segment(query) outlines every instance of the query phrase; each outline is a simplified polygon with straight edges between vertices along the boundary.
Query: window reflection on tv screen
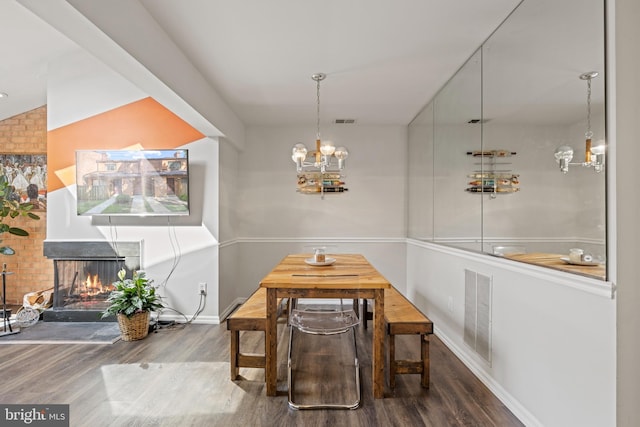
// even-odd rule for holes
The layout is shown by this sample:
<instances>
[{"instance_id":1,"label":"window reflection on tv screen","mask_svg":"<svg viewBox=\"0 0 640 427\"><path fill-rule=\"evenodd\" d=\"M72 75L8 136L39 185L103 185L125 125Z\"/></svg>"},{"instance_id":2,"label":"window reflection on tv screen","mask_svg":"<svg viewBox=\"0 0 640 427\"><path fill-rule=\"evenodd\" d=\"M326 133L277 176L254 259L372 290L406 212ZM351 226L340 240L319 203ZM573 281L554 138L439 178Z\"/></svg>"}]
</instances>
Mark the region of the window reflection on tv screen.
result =
<instances>
[{"instance_id":1,"label":"window reflection on tv screen","mask_svg":"<svg viewBox=\"0 0 640 427\"><path fill-rule=\"evenodd\" d=\"M168 216L189 214L189 170L188 149L160 149L156 150L77 150L76 155L77 215L91 215Z\"/></svg>"}]
</instances>

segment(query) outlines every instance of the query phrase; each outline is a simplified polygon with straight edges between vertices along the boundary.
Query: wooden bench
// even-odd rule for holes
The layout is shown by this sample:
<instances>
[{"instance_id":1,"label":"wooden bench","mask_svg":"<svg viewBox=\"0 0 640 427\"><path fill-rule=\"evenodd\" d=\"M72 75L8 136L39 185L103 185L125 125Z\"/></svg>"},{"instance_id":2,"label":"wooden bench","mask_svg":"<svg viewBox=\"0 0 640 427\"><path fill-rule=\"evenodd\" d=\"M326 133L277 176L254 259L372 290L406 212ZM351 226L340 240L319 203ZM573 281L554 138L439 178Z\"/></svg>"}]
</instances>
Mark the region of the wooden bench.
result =
<instances>
[{"instance_id":1,"label":"wooden bench","mask_svg":"<svg viewBox=\"0 0 640 427\"><path fill-rule=\"evenodd\" d=\"M227 320L227 329L231 332L230 351L230 357L231 379L234 380L238 379L240 367L257 368L265 369L266 365L266 348L264 353L260 354L242 353L240 345L240 331L266 331L266 288L258 288L238 309L231 314ZM282 298L278 298L278 316L282 315Z\"/></svg>"},{"instance_id":2,"label":"wooden bench","mask_svg":"<svg viewBox=\"0 0 640 427\"><path fill-rule=\"evenodd\" d=\"M421 386L429 388L429 335L433 333L433 323L417 308L395 288L391 287L385 290L384 310L386 331L389 339L389 384L391 388L395 388L395 376L402 374L421 374ZM395 335L420 335L420 360L396 359L395 348ZM366 298L363 302L363 324L366 329L368 320L372 317L367 308L368 304Z\"/></svg>"}]
</instances>

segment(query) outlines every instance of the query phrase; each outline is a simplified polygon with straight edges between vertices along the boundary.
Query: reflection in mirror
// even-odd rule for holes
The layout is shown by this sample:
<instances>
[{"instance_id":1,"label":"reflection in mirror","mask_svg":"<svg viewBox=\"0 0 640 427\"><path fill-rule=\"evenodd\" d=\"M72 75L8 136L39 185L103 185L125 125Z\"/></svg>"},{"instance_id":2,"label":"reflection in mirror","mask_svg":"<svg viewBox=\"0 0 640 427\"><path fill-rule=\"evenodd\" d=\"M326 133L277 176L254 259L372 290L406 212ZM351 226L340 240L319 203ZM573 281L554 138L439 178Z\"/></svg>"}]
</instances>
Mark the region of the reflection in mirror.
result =
<instances>
[{"instance_id":1,"label":"reflection in mirror","mask_svg":"<svg viewBox=\"0 0 640 427\"><path fill-rule=\"evenodd\" d=\"M408 153L408 175L409 179L408 190L408 198L412 201L409 205L408 214L408 235L416 239L433 240L433 201L434 149L434 118L433 103L429 103L413 121L408 131L409 142Z\"/></svg>"},{"instance_id":2,"label":"reflection in mirror","mask_svg":"<svg viewBox=\"0 0 640 427\"><path fill-rule=\"evenodd\" d=\"M479 49L463 66L438 94L434 104L435 111L434 156L436 160L434 167L434 242L456 246L472 250L481 250L481 198L465 192L465 181L472 168L472 163L466 154L467 151L480 149L482 112L481 107L481 52Z\"/></svg>"},{"instance_id":3,"label":"reflection in mirror","mask_svg":"<svg viewBox=\"0 0 640 427\"><path fill-rule=\"evenodd\" d=\"M556 254L568 258L570 248L579 248L597 260L605 259L605 173L597 173L594 168L571 164L566 175L562 173L554 155L558 147L568 146L573 148L573 163L583 162L590 156L585 153L587 130L593 131L593 142L605 139L604 86L604 6L601 0L557 2L545 0L534 2L523 2L483 46L483 149L492 148L506 149L518 153L509 159L510 167L520 175L520 192L508 196L492 199L484 198L483 217L484 252L496 253L495 247L518 246L531 254L529 258L520 256L519 260L532 261L540 254ZM598 71L599 77L592 79L589 109L586 81L579 77L588 71ZM603 267L574 271L605 279Z\"/></svg>"},{"instance_id":4,"label":"reflection in mirror","mask_svg":"<svg viewBox=\"0 0 640 427\"><path fill-rule=\"evenodd\" d=\"M601 0L539 1L523 2L443 88L409 127L409 237L493 254L605 280L606 238L606 164L603 173L579 164L588 160L586 134L593 131L593 146L605 141L604 4ZM567 173L563 174L555 157L557 147L571 146L574 154ZM573 265L563 260L572 248L581 249L595 265ZM596 70L599 76L592 79L590 94L581 75Z\"/></svg>"}]
</instances>

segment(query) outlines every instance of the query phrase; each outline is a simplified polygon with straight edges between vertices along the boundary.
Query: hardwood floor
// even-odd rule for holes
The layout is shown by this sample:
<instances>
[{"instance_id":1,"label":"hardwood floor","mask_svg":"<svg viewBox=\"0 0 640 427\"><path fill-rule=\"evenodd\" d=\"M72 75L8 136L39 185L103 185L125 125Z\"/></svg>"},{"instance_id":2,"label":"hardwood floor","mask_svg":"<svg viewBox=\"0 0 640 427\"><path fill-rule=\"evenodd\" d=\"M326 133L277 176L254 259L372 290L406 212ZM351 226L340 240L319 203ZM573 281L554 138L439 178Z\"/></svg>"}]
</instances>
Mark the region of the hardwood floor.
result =
<instances>
[{"instance_id":1,"label":"hardwood floor","mask_svg":"<svg viewBox=\"0 0 640 427\"><path fill-rule=\"evenodd\" d=\"M180 325L150 334L146 339L134 342L117 342L111 345L0 345L0 402L4 404L70 404L70 426L350 426L519 426L523 425L470 372L435 336L431 339L431 381L429 390L421 388L418 375L398 376L395 392L387 388L384 399L373 399L371 381L371 330L358 329L357 334L362 386L362 405L353 411L333 410L296 411L288 408L286 363L289 334L285 323L279 323L278 397L265 397L264 370L241 368L242 380L234 381L229 380L229 333L224 325ZM245 332L241 337L244 351L259 351L263 345L261 333ZM404 340L418 337L399 337L397 344L399 350L415 354L419 346ZM306 366L315 368L316 378L327 378L322 363L311 363Z\"/></svg>"}]
</instances>

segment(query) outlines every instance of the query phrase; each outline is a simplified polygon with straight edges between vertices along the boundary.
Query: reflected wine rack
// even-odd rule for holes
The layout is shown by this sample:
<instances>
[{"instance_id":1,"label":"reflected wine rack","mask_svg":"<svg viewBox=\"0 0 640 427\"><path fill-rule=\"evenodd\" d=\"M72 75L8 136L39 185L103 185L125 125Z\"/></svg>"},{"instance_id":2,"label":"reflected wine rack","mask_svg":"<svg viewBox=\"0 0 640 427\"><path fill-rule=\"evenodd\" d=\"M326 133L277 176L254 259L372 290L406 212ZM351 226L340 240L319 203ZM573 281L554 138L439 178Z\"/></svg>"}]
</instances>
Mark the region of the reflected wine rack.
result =
<instances>
[{"instance_id":1,"label":"reflected wine rack","mask_svg":"<svg viewBox=\"0 0 640 427\"><path fill-rule=\"evenodd\" d=\"M508 150L487 150L483 151L477 151L467 152L467 155L476 158L480 158L481 162L473 163L477 168L467 175L468 181L465 191L475 194L489 194L493 199L498 194L511 194L519 191L520 187L519 175L514 173L510 167L512 162L506 161L511 157L516 155L516 153Z\"/></svg>"}]
</instances>

